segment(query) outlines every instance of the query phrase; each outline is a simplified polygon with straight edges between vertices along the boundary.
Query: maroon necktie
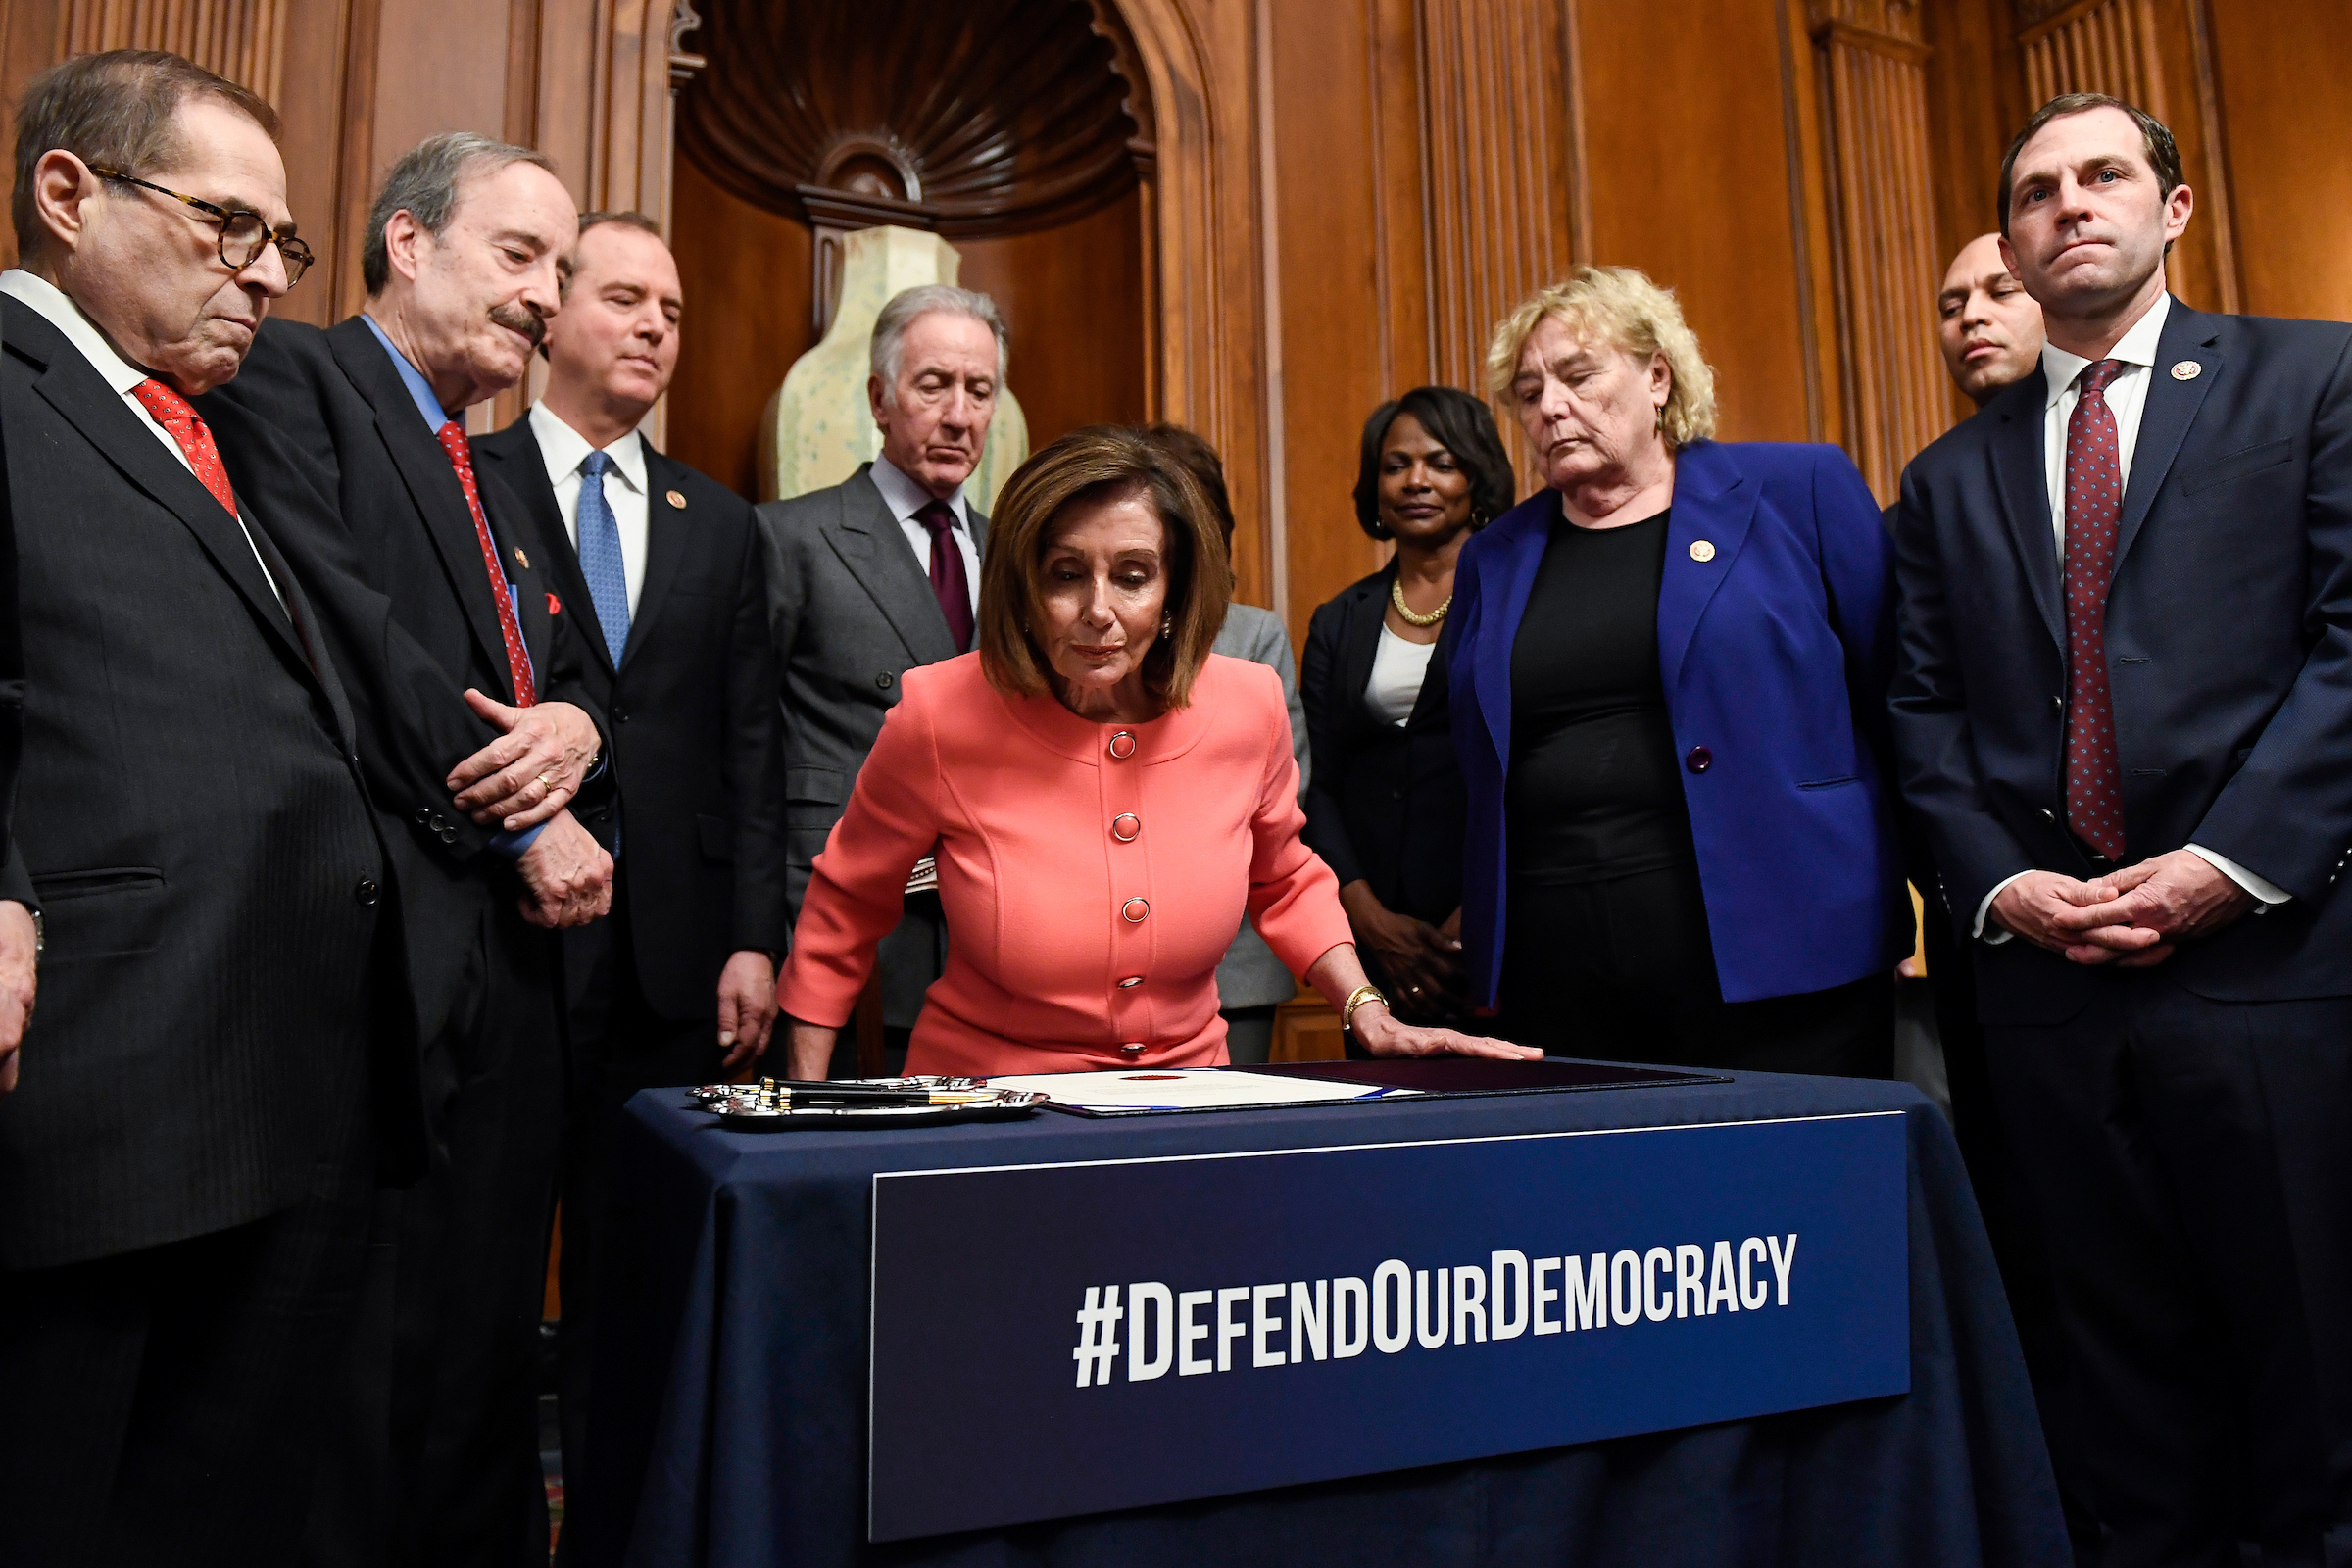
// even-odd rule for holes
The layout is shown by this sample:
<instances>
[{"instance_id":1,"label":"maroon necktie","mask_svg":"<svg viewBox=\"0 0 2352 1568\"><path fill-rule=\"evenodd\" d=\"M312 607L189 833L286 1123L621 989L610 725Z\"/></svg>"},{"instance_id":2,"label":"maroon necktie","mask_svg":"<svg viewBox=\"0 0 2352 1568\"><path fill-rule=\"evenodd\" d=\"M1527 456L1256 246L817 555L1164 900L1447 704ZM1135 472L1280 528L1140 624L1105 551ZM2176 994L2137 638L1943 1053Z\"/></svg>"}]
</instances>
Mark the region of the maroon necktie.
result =
<instances>
[{"instance_id":1,"label":"maroon necktie","mask_svg":"<svg viewBox=\"0 0 2352 1568\"><path fill-rule=\"evenodd\" d=\"M2122 797L2104 638L2105 608L2115 561L2123 494L2118 427L2104 395L2107 386L2129 367L2122 361L2102 360L2083 368L2077 380L2079 399L2068 424L2065 463L2066 526L2064 579L2070 661L2065 785L2067 826L2108 860L2120 865L2126 849Z\"/></svg>"},{"instance_id":2,"label":"maroon necktie","mask_svg":"<svg viewBox=\"0 0 2352 1568\"><path fill-rule=\"evenodd\" d=\"M536 702L534 681L510 591L480 501L468 439L462 424L452 419L442 425L436 435L460 482L474 522L510 667L516 707L531 707Z\"/></svg>"},{"instance_id":3,"label":"maroon necktie","mask_svg":"<svg viewBox=\"0 0 2352 1568\"><path fill-rule=\"evenodd\" d=\"M958 653L970 649L974 626L969 586L962 552L955 536L956 516L948 503L934 498L913 514L931 535L929 580Z\"/></svg>"}]
</instances>

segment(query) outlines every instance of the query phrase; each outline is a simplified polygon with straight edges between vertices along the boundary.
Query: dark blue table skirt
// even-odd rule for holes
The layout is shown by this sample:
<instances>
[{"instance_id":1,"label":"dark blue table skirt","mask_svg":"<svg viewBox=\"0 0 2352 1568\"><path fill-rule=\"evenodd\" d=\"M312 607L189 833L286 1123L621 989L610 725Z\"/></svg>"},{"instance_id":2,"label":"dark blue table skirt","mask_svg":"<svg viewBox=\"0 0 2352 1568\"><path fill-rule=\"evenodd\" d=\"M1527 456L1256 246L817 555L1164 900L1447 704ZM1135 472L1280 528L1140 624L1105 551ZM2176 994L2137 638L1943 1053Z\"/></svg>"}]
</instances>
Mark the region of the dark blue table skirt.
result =
<instances>
[{"instance_id":1,"label":"dark blue table skirt","mask_svg":"<svg viewBox=\"0 0 2352 1568\"><path fill-rule=\"evenodd\" d=\"M729 1134L668 1092L643 1092L626 1107L612 1178L620 1229L605 1271L588 1472L574 1479L565 1543L578 1564L1006 1565L1336 1564L1359 1568L1531 1565L2067 1564L2070 1560L2044 1443L1993 1261L1949 1127L1917 1092L1900 1084L1745 1073L1724 1085L1089 1121L1047 1112L1027 1122L871 1133ZM1905 1396L1735 1423L1102 1516L871 1546L863 1539L870 1184L873 1172L1744 1120L1891 1108L1908 1111L1913 1391Z\"/></svg>"}]
</instances>

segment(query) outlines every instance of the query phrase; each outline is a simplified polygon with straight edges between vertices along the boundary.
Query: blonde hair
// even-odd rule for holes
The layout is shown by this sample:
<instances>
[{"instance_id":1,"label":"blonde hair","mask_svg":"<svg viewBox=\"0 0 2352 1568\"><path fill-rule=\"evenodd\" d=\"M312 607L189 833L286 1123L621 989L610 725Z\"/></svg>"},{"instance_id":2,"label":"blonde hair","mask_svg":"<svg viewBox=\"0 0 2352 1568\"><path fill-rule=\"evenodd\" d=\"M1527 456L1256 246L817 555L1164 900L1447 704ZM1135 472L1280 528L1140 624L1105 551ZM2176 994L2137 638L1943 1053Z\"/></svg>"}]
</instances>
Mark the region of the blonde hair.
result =
<instances>
[{"instance_id":1,"label":"blonde hair","mask_svg":"<svg viewBox=\"0 0 2352 1568\"><path fill-rule=\"evenodd\" d=\"M1164 526L1168 636L1157 639L1141 662L1146 688L1171 709L1182 709L1224 622L1233 587L1225 540L1209 499L1182 462L1142 430L1099 424L1074 430L1030 457L1010 477L992 514L981 575L976 643L986 677L999 691L1020 698L1049 691L1047 656L1028 628L1044 619L1043 564L1057 521L1074 504L1138 496L1147 499Z\"/></svg>"},{"instance_id":2,"label":"blonde hair","mask_svg":"<svg viewBox=\"0 0 2352 1568\"><path fill-rule=\"evenodd\" d=\"M1713 373L1672 292L1634 268L1578 266L1567 280L1544 288L1517 306L1494 330L1486 361L1490 392L1499 400L1511 390L1527 340L1544 319L1557 319L1586 341L1606 343L1642 361L1663 354L1672 383L1659 427L1670 449L1713 435L1717 413Z\"/></svg>"}]
</instances>

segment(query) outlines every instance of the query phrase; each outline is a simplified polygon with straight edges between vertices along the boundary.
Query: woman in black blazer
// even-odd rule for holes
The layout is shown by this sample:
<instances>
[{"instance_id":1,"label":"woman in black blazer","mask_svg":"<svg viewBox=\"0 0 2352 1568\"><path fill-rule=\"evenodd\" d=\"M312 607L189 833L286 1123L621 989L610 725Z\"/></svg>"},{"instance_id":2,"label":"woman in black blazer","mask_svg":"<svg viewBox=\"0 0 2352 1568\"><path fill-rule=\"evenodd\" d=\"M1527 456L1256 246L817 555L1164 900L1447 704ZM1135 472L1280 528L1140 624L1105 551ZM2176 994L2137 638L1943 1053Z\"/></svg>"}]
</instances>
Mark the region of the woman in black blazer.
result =
<instances>
[{"instance_id":1,"label":"woman in black blazer","mask_svg":"<svg viewBox=\"0 0 2352 1568\"><path fill-rule=\"evenodd\" d=\"M1377 409L1365 426L1355 501L1358 522L1374 539L1395 541L1393 561L1316 610L1307 632L1300 682L1314 764L1305 801L1307 842L1334 868L1363 964L1398 1016L1435 1023L1466 1014L1457 941L1465 802L1449 727L1446 669L1452 640L1446 631L1455 560L1469 534L1513 504L1513 473L1486 404L1452 387L1422 387Z\"/></svg>"}]
</instances>

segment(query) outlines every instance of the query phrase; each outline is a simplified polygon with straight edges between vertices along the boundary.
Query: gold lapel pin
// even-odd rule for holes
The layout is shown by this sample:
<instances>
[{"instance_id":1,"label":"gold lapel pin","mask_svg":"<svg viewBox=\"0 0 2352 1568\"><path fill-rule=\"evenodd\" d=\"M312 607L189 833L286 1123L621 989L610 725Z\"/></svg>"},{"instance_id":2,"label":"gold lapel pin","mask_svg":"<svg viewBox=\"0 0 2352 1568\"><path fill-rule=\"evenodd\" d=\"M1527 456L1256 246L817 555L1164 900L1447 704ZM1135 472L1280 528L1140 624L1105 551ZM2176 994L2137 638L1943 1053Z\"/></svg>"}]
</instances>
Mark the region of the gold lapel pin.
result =
<instances>
[{"instance_id":1,"label":"gold lapel pin","mask_svg":"<svg viewBox=\"0 0 2352 1568\"><path fill-rule=\"evenodd\" d=\"M670 506L679 510L684 510L688 504L682 492L676 489L671 489L666 492L666 499Z\"/></svg>"},{"instance_id":2,"label":"gold lapel pin","mask_svg":"<svg viewBox=\"0 0 2352 1568\"><path fill-rule=\"evenodd\" d=\"M2195 379L2201 374L2202 367L2198 362L2184 360L2174 364L2169 370L2173 378L2180 381L2187 381Z\"/></svg>"},{"instance_id":3,"label":"gold lapel pin","mask_svg":"<svg viewBox=\"0 0 2352 1568\"><path fill-rule=\"evenodd\" d=\"M525 569L529 569L530 565L527 556L520 547L515 547L513 552L514 559L518 565Z\"/></svg>"},{"instance_id":4,"label":"gold lapel pin","mask_svg":"<svg viewBox=\"0 0 2352 1568\"><path fill-rule=\"evenodd\" d=\"M1695 562L1704 563L1711 562L1716 554L1716 547L1709 541L1701 539L1692 542L1689 548L1689 555Z\"/></svg>"}]
</instances>

